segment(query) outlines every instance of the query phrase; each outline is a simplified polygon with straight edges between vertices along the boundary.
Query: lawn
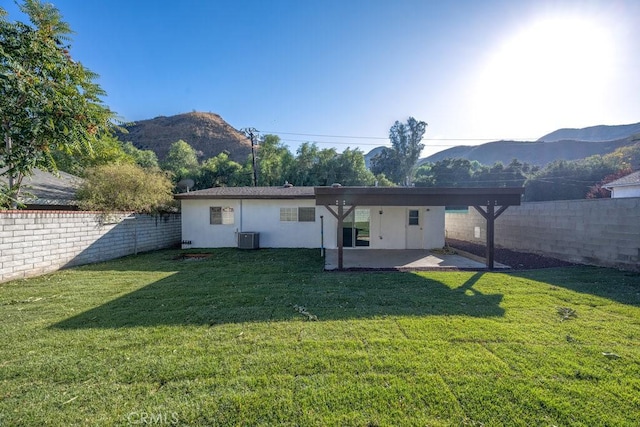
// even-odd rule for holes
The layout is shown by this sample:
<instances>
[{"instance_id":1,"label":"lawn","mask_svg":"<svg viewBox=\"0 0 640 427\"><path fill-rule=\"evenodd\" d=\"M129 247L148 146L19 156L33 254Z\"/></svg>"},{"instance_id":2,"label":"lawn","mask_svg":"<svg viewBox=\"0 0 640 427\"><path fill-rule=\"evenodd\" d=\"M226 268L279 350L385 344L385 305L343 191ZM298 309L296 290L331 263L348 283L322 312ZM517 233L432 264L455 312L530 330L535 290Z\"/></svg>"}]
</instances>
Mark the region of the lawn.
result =
<instances>
[{"instance_id":1,"label":"lawn","mask_svg":"<svg viewBox=\"0 0 640 427\"><path fill-rule=\"evenodd\" d=\"M206 259L182 259L180 251L160 251L0 285L0 425L186 425L395 426L400 425L445 426L574 426L636 426L640 417L640 274L589 267L577 267L507 273L459 272L323 272L318 250L245 250L212 250Z\"/></svg>"}]
</instances>

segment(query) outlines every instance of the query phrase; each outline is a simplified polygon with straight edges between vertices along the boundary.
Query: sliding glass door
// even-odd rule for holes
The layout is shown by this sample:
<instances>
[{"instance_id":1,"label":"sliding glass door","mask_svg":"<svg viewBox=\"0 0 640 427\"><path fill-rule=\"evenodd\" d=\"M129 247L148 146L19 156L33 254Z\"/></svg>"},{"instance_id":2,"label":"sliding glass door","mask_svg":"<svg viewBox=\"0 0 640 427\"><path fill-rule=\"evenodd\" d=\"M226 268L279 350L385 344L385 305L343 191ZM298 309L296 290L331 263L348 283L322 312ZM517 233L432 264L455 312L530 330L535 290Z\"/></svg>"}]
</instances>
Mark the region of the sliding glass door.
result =
<instances>
[{"instance_id":1,"label":"sliding glass door","mask_svg":"<svg viewBox=\"0 0 640 427\"><path fill-rule=\"evenodd\" d=\"M343 247L366 247L370 246L370 209L361 209L357 208L344 220L342 229L343 237Z\"/></svg>"}]
</instances>

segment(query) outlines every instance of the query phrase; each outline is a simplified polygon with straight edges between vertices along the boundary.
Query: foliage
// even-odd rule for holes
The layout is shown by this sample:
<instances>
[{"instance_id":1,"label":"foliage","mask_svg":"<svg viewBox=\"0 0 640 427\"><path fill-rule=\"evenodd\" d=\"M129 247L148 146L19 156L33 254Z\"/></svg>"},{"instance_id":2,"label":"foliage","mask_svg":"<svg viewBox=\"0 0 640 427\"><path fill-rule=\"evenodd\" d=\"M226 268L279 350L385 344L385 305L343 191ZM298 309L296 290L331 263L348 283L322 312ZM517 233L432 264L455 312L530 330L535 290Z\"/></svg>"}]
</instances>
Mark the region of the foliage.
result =
<instances>
[{"instance_id":1,"label":"foliage","mask_svg":"<svg viewBox=\"0 0 640 427\"><path fill-rule=\"evenodd\" d=\"M590 187L586 195L586 199L607 198L611 198L611 190L605 188L604 186L609 183L613 181L623 177L633 172L631 169L623 169L613 174L608 175L600 181L594 185Z\"/></svg>"},{"instance_id":2,"label":"foliage","mask_svg":"<svg viewBox=\"0 0 640 427\"><path fill-rule=\"evenodd\" d=\"M252 181L251 176L251 170L238 163L231 160L226 153L222 153L212 158L207 159L201 166L199 175L196 181L195 189L202 189L214 187L229 186L250 186Z\"/></svg>"},{"instance_id":3,"label":"foliage","mask_svg":"<svg viewBox=\"0 0 640 427\"><path fill-rule=\"evenodd\" d=\"M132 158L135 163L142 167L146 169L155 169L159 168L159 164L157 156L154 151L150 150L142 150L137 148L130 142L121 143L122 150L130 157Z\"/></svg>"},{"instance_id":4,"label":"foliage","mask_svg":"<svg viewBox=\"0 0 640 427\"><path fill-rule=\"evenodd\" d=\"M284 143L281 142L279 136L267 134L263 136L260 140L257 151L258 179L258 186L279 186L292 179L290 175L294 158Z\"/></svg>"},{"instance_id":5,"label":"foliage","mask_svg":"<svg viewBox=\"0 0 640 427\"><path fill-rule=\"evenodd\" d=\"M424 146L421 142L427 126L426 122L418 121L414 118L410 117L406 124L396 121L390 129L389 136L392 146L383 150L371 160L371 169L374 174L383 173L395 182L399 184L410 185L415 167Z\"/></svg>"},{"instance_id":6,"label":"foliage","mask_svg":"<svg viewBox=\"0 0 640 427\"><path fill-rule=\"evenodd\" d=\"M110 212L115 211L133 211L139 213L154 213L167 210L173 201L172 191L173 185L166 173L159 170L147 170L133 164L111 164L98 166L87 170L85 174L85 178L77 193L81 209Z\"/></svg>"},{"instance_id":7,"label":"foliage","mask_svg":"<svg viewBox=\"0 0 640 427\"><path fill-rule=\"evenodd\" d=\"M470 161L466 159L456 158L454 159L445 159L432 164L428 163L422 165L416 170L415 181L415 186L436 187L522 187L527 177L537 169L526 163L522 163L514 159L505 167L501 162L497 162L492 166L485 166L476 161Z\"/></svg>"},{"instance_id":8,"label":"foliage","mask_svg":"<svg viewBox=\"0 0 640 427\"><path fill-rule=\"evenodd\" d=\"M525 201L533 201L584 199L592 186L607 176L615 173L621 168L613 158L606 158L602 156L597 155L575 161L558 160L549 164L529 178L525 184Z\"/></svg>"},{"instance_id":9,"label":"foliage","mask_svg":"<svg viewBox=\"0 0 640 427\"><path fill-rule=\"evenodd\" d=\"M101 165L112 164L133 163L134 159L123 147L120 141L115 137L110 134L103 134L92 143L92 150L88 152L71 148L52 152L52 156L58 169L71 174L82 176L85 169Z\"/></svg>"},{"instance_id":10,"label":"foliage","mask_svg":"<svg viewBox=\"0 0 640 427\"><path fill-rule=\"evenodd\" d=\"M489 426L568 425L627 426L638 424L638 361L640 357L640 276L628 272L588 267L537 270L515 273L451 272L381 272L329 273L322 271L322 259L314 249L241 251L234 249L214 249L203 260L181 260L182 250L162 251L62 271L42 277L0 284L0 314L4 346L0 347L2 394L0 409L3 425L139 425L142 413L169 420L175 425L428 426ZM557 307L570 307L580 317L562 322Z\"/></svg>"},{"instance_id":11,"label":"foliage","mask_svg":"<svg viewBox=\"0 0 640 427\"><path fill-rule=\"evenodd\" d=\"M1 174L8 177L8 189L17 195L23 177L36 168L56 170L55 160L51 153L57 151L90 153L95 140L111 131L113 114L101 101L104 92L94 81L97 75L70 57L68 41L71 29L62 19L58 10L50 4L44 4L37 0L25 0L20 8L29 18L31 25L20 22L9 22L6 18L6 11L0 9L0 93L0 127L4 148L0 155L0 168L4 168Z\"/></svg>"},{"instance_id":12,"label":"foliage","mask_svg":"<svg viewBox=\"0 0 640 427\"><path fill-rule=\"evenodd\" d=\"M163 169L171 172L176 183L183 179L190 178L192 179L197 177L199 170L198 154L195 149L182 139L171 144L168 154L162 164Z\"/></svg>"}]
</instances>

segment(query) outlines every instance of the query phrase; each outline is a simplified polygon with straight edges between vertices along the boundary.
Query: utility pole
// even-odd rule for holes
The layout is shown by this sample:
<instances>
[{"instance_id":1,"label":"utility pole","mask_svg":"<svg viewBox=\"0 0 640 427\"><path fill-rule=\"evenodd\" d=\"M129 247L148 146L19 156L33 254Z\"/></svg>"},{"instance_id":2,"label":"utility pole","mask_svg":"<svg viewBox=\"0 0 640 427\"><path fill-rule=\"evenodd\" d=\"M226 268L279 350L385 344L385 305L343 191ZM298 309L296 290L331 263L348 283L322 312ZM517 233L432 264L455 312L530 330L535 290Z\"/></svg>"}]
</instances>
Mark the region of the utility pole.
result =
<instances>
[{"instance_id":1,"label":"utility pole","mask_svg":"<svg viewBox=\"0 0 640 427\"><path fill-rule=\"evenodd\" d=\"M242 129L243 133L248 136L251 142L252 159L253 173L253 186L256 187L257 185L257 168L256 164L255 145L255 138L258 131L254 128L246 128Z\"/></svg>"}]
</instances>

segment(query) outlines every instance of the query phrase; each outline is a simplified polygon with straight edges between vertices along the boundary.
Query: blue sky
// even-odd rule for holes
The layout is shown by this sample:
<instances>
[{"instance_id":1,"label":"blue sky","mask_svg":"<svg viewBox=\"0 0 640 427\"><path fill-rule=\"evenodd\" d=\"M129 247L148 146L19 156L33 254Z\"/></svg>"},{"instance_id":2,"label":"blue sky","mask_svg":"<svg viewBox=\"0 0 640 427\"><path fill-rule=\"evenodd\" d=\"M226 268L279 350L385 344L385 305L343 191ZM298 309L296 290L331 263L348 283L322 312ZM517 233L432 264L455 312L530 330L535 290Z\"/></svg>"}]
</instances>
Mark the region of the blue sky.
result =
<instances>
[{"instance_id":1,"label":"blue sky","mask_svg":"<svg viewBox=\"0 0 640 427\"><path fill-rule=\"evenodd\" d=\"M640 122L640 48L640 4L637 0L575 1L515 0L463 1L391 0L184 0L180 1L136 0L54 0L54 4L74 31L71 55L100 76L98 81L108 94L105 102L126 122L195 111L216 112L235 128L254 127L263 133L278 133L294 152L302 141L316 141L320 147L371 149L387 143L388 130L395 120L405 121L410 115L429 124L425 137L425 155L456 145L472 145L499 139L535 139L558 128ZM11 0L0 0L12 20L24 20Z\"/></svg>"}]
</instances>

